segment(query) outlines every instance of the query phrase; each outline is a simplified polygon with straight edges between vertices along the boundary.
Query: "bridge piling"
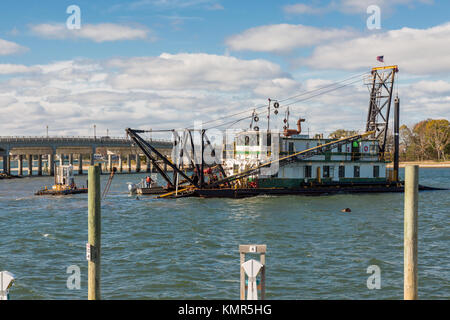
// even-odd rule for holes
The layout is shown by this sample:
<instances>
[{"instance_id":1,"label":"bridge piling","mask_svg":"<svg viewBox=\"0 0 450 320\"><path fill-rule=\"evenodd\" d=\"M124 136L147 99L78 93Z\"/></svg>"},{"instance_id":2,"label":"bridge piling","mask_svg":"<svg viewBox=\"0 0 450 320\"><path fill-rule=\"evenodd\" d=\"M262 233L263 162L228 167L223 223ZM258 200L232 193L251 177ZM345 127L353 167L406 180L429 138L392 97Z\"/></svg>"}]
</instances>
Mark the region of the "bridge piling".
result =
<instances>
[{"instance_id":1,"label":"bridge piling","mask_svg":"<svg viewBox=\"0 0 450 320\"><path fill-rule=\"evenodd\" d=\"M78 173L79 175L83 174L83 158L81 153L79 154L78 155Z\"/></svg>"},{"instance_id":2,"label":"bridge piling","mask_svg":"<svg viewBox=\"0 0 450 320\"><path fill-rule=\"evenodd\" d=\"M136 169L135 169L137 173L138 171L138 174L141 170L141 165L140 156L137 152L136 157Z\"/></svg>"},{"instance_id":3,"label":"bridge piling","mask_svg":"<svg viewBox=\"0 0 450 320\"><path fill-rule=\"evenodd\" d=\"M119 172L122 173L123 171L123 163L122 156L123 155L119 154Z\"/></svg>"},{"instance_id":4,"label":"bridge piling","mask_svg":"<svg viewBox=\"0 0 450 320\"><path fill-rule=\"evenodd\" d=\"M30 154L27 155L28 167L28 176L32 176L33 162L33 156Z\"/></svg>"},{"instance_id":5,"label":"bridge piling","mask_svg":"<svg viewBox=\"0 0 450 320\"><path fill-rule=\"evenodd\" d=\"M38 176L42 176L42 156L40 153L37 157L37 160L38 164L37 162L38 167L37 167L38 169L37 174Z\"/></svg>"},{"instance_id":6,"label":"bridge piling","mask_svg":"<svg viewBox=\"0 0 450 320\"><path fill-rule=\"evenodd\" d=\"M128 173L131 173L131 156L129 153L127 156L127 167Z\"/></svg>"},{"instance_id":7,"label":"bridge piling","mask_svg":"<svg viewBox=\"0 0 450 320\"><path fill-rule=\"evenodd\" d=\"M54 176L54 173L55 157L53 153L48 155L48 166L49 174L50 176Z\"/></svg>"},{"instance_id":8,"label":"bridge piling","mask_svg":"<svg viewBox=\"0 0 450 320\"><path fill-rule=\"evenodd\" d=\"M112 154L108 154L108 171L111 172L112 172L113 165L112 158Z\"/></svg>"},{"instance_id":9,"label":"bridge piling","mask_svg":"<svg viewBox=\"0 0 450 320\"><path fill-rule=\"evenodd\" d=\"M21 176L23 175L23 157L24 156L20 155L18 157L18 175Z\"/></svg>"},{"instance_id":10,"label":"bridge piling","mask_svg":"<svg viewBox=\"0 0 450 320\"><path fill-rule=\"evenodd\" d=\"M146 171L147 173L151 172L150 165L150 160L147 156L146 159Z\"/></svg>"}]
</instances>

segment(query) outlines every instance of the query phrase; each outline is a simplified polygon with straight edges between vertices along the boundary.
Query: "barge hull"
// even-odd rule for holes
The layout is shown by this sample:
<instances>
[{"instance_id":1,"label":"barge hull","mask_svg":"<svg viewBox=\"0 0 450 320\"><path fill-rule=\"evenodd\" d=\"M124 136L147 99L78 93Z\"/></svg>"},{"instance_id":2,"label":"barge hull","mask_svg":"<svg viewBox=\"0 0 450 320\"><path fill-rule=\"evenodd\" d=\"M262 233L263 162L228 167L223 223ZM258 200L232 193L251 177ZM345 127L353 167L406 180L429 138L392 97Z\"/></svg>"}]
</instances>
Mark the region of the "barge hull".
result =
<instances>
[{"instance_id":1,"label":"barge hull","mask_svg":"<svg viewBox=\"0 0 450 320\"><path fill-rule=\"evenodd\" d=\"M338 185L316 186L311 186L295 188L253 188L233 189L229 188L219 189L197 189L192 192L190 196L194 196L206 198L210 198L214 197L221 198L243 198L261 195L293 195L318 196L336 194L367 193L404 192L404 187L400 184L372 184L368 185L352 185L346 186ZM444 189L435 188L419 185L419 191L432 190L442 190Z\"/></svg>"}]
</instances>

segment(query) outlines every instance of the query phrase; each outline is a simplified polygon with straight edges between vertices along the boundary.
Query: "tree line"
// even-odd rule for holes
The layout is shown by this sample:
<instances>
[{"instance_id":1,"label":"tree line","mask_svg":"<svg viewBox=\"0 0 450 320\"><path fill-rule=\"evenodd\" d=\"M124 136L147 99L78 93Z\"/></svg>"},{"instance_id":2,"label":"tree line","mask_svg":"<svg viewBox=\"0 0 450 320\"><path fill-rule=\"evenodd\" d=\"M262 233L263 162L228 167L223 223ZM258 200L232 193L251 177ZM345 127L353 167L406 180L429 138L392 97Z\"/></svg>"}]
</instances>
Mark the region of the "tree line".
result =
<instances>
[{"instance_id":1,"label":"tree line","mask_svg":"<svg viewBox=\"0 0 450 320\"><path fill-rule=\"evenodd\" d=\"M401 161L421 161L428 160L445 161L450 159L450 122L445 119L428 119L419 122L410 127L406 125L402 125L399 130L400 146L400 152L399 156ZM389 130L386 140L386 158L393 159L394 141L392 130ZM340 138L354 135L358 131L339 129L330 134L328 138Z\"/></svg>"}]
</instances>

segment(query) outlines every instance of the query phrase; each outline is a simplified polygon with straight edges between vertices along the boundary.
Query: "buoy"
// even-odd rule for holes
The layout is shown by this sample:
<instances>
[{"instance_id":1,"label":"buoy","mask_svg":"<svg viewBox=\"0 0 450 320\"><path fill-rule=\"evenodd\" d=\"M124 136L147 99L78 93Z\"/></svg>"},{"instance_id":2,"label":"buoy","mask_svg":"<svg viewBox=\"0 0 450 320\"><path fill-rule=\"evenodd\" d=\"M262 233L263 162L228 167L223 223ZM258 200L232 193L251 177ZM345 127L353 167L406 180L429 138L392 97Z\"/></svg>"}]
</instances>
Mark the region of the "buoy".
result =
<instances>
[{"instance_id":1,"label":"buoy","mask_svg":"<svg viewBox=\"0 0 450 320\"><path fill-rule=\"evenodd\" d=\"M351 209L349 208L344 208L346 209L342 209L341 212L351 212Z\"/></svg>"}]
</instances>

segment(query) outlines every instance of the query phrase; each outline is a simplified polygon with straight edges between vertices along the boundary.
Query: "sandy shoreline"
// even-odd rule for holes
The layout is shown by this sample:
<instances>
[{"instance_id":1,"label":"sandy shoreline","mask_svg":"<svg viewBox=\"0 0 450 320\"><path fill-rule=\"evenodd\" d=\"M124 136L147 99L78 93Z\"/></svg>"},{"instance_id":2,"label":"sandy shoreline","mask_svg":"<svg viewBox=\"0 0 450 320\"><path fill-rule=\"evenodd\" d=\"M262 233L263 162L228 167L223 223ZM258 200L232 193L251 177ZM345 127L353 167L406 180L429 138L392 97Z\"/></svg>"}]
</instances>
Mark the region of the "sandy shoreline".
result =
<instances>
[{"instance_id":1,"label":"sandy shoreline","mask_svg":"<svg viewBox=\"0 0 450 320\"><path fill-rule=\"evenodd\" d=\"M419 165L420 168L450 168L450 161L439 162L435 161L409 161L405 162L400 162L399 165L400 168L403 168L407 165ZM388 168L392 168L393 164L391 163L387 165Z\"/></svg>"}]
</instances>

